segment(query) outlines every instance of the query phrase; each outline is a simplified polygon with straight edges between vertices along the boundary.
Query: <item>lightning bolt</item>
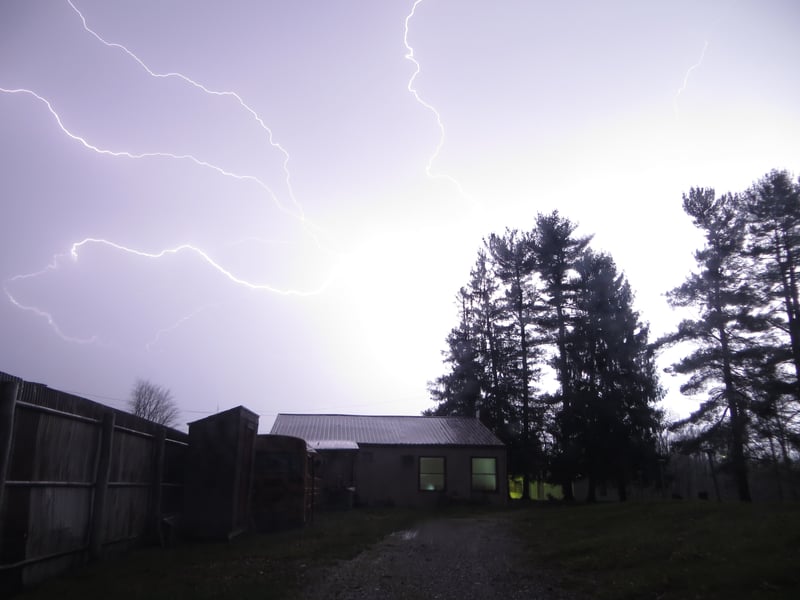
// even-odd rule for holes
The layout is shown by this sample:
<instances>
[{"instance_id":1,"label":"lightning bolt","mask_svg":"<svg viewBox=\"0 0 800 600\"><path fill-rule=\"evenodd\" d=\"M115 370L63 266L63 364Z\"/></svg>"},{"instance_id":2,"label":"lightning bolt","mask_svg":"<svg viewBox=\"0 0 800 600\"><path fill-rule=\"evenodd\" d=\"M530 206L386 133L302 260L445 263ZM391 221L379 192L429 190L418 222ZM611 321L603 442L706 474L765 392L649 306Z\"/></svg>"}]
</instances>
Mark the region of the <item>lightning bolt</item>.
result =
<instances>
[{"instance_id":1,"label":"lightning bolt","mask_svg":"<svg viewBox=\"0 0 800 600\"><path fill-rule=\"evenodd\" d=\"M120 158L138 159L159 158L190 161L199 167L209 169L223 176L256 184L269 196L277 209L291 217L300 221L304 230L313 240L317 248L330 254L329 250L323 246L317 234L322 230L309 221L294 194L289 167L290 156L285 148L275 141L273 133L259 114L234 91L222 91L212 89L179 72L160 73L153 70L126 46L106 40L89 26L85 17L71 0L66 1L80 19L83 29L106 47L120 50L133 60L152 77L160 79L176 78L211 96L232 98L248 113L266 135L270 145L283 155L282 168L285 175L285 185L295 210L288 209L269 186L256 176L234 172L189 154L177 154L166 152L134 152L104 148L94 144L82 136L70 130L49 100L32 90L24 88L0 88L2 93L29 95L44 104L63 133L87 149L102 155ZM234 284L254 290L265 291L286 296L309 296L323 293L336 276L339 266L333 268L324 282L315 290L283 289L267 284L253 283L238 277L211 258L207 252L190 244L184 244L157 252L147 252L128 247L109 240L94 238L88 238L73 244L68 254L76 261L78 257L78 250L88 243L103 244L118 250L145 258L156 259L181 252L191 252L198 256L207 264ZM19 308L33 313L45 319L57 335L66 341L81 343L93 343L98 341L97 335L90 338L79 338L66 335L58 325L51 313L35 307L22 304L9 291L8 284L23 279L36 277L48 271L57 269L60 255L56 255L52 263L40 271L10 278L3 283L3 288L10 302Z\"/></svg>"},{"instance_id":2,"label":"lightning bolt","mask_svg":"<svg viewBox=\"0 0 800 600\"><path fill-rule=\"evenodd\" d=\"M233 91L225 91L213 90L185 75L179 72L172 72L160 73L154 71L132 51L124 45L113 42L109 42L88 26L86 18L71 0L67 0L67 2L80 19L85 30L105 46L111 48L119 49L138 64L153 78L165 79L174 78L181 80L209 95L213 96L233 98L245 111L249 113L267 135L270 145L284 155L282 166L285 175L285 182L289 196L296 208L300 219L305 222L305 215L300 204L296 199L291 183L291 174L288 168L290 155L282 145L275 141L272 131L257 112L243 100L239 94ZM270 192L277 203L275 195Z\"/></svg>"},{"instance_id":3,"label":"lightning bolt","mask_svg":"<svg viewBox=\"0 0 800 600\"><path fill-rule=\"evenodd\" d=\"M192 319L201 313L215 305L206 305L198 308L190 314L183 317L170 326L159 330L152 340L151 340L145 345L145 349L149 352L153 346L155 346L160 340L161 336L177 329L186 322Z\"/></svg>"},{"instance_id":4,"label":"lightning bolt","mask_svg":"<svg viewBox=\"0 0 800 600\"><path fill-rule=\"evenodd\" d=\"M58 269L58 263L59 255L54 257L52 262L42 269L32 273L13 276L3 282L3 290L12 305L24 311L30 312L41 318L45 319L48 324L58 337L65 341L82 345L99 343L100 341L96 335L89 338L85 338L70 336L64 333L57 323L52 314L34 306L22 304L11 293L8 288L8 284L20 280L36 278L48 272L54 271Z\"/></svg>"},{"instance_id":5,"label":"lightning bolt","mask_svg":"<svg viewBox=\"0 0 800 600\"><path fill-rule=\"evenodd\" d=\"M415 17L418 6L425 0L415 0L411 9L404 22L404 35L403 40L406 50L405 58L414 65L414 70L407 84L407 90L421 106L433 114L440 134L438 143L433 153L429 158L426 167L426 173L428 177L434 179L438 178L447 180L456 187L462 197L474 203L473 199L467 194L458 180L447 174L433 172L433 165L440 154L445 142L445 128L439 111L432 105L423 99L415 86L415 82L421 71L421 64L416 60L414 50L408 41L410 25L410 21Z\"/></svg>"},{"instance_id":6,"label":"lightning bolt","mask_svg":"<svg viewBox=\"0 0 800 600\"><path fill-rule=\"evenodd\" d=\"M34 91L26 88L0 88L3 93L29 95L45 105L63 133L87 149L103 155L133 159L164 158L189 161L200 167L210 169L221 175L241 181L253 182L265 191L279 210L292 217L300 220L305 228L309 223L292 189L291 176L288 166L290 158L289 154L274 138L273 133L258 113L235 92L214 90L179 72L156 72L124 45L106 40L89 26L84 15L71 0L66 2L79 18L84 30L107 48L119 50L133 60L151 77L161 79L176 78L211 96L232 98L250 115L266 135L270 145L283 155L282 165L287 190L295 210L290 210L283 205L270 187L256 176L236 173L189 154L177 154L165 152L134 152L104 148L92 143L68 128L50 101ZM123 252L150 259L159 259L169 254L191 252L232 283L254 290L266 291L287 296L308 296L323 293L335 277L338 268L333 268L324 282L315 290L283 289L264 283L253 283L235 275L213 259L206 251L190 244L183 244L156 252L149 252L129 247L101 238L88 238L73 244L68 254L77 261L79 250L88 244L101 244ZM433 166L440 154L445 140L445 128L440 114L436 108L422 98L414 85L421 71L421 66L408 39L410 23L423 0L416 0L404 22L404 42L407 52L405 56L415 67L406 87L418 103L433 114L440 133L439 141L426 166L427 177L445 179L455 186L463 197L471 200L458 180L449 175L434 172ZM36 308L22 305L8 291L7 284L20 279L41 275L41 272L14 277L3 283L4 290L14 305L43 317L64 340L86 343L96 341L96 337L86 339L74 338L64 335L50 313ZM57 258L48 268L58 268ZM313 234L314 241L321 248L318 238Z\"/></svg>"},{"instance_id":7,"label":"lightning bolt","mask_svg":"<svg viewBox=\"0 0 800 600\"><path fill-rule=\"evenodd\" d=\"M267 284L253 283L236 276L213 259L203 250L190 244L184 244L154 252L147 252L129 247L101 238L87 238L72 244L69 253L73 260L78 260L80 248L89 244L97 244L107 246L126 253L149 259L159 259L169 255L175 255L181 253L190 253L200 257L203 261L231 282L237 285L251 290L266 291L280 295L304 297L318 295L324 292L333 280L337 269L333 269L326 280L314 290L284 289Z\"/></svg>"},{"instance_id":8,"label":"lightning bolt","mask_svg":"<svg viewBox=\"0 0 800 600\"><path fill-rule=\"evenodd\" d=\"M100 340L96 335L89 338L82 338L70 336L63 332L56 322L52 314L36 307L20 303L9 291L4 284L3 289L10 302L16 307L24 311L31 312L39 317L44 318L54 333L64 341L83 345L94 344L100 344Z\"/></svg>"},{"instance_id":9,"label":"lightning bolt","mask_svg":"<svg viewBox=\"0 0 800 600\"><path fill-rule=\"evenodd\" d=\"M703 47L698 61L689 67L685 74L681 87L677 91L673 99L673 106L675 117L678 118L678 100L681 94L686 90L690 76L693 71L701 66L706 52L710 43L706 40Z\"/></svg>"},{"instance_id":10,"label":"lightning bolt","mask_svg":"<svg viewBox=\"0 0 800 600\"><path fill-rule=\"evenodd\" d=\"M182 253L194 254L231 283L255 291L265 291L284 296L307 297L322 294L337 277L341 263L331 269L325 281L315 289L306 290L298 289L283 289L264 283L254 283L238 277L218 263L205 251L190 244L184 244L154 252L149 252L129 247L101 238L87 238L72 244L68 253L55 255L51 263L41 270L31 273L13 276L3 282L3 289L10 302L15 306L45 319L55 333L64 341L82 344L101 343L97 335L87 338L80 338L65 334L51 313L30 305L24 305L15 298L8 289L8 285L16 281L36 278L50 272L58 270L60 261L67 257L76 262L79 258L80 252L84 247L92 244L106 246L125 253L147 259L155 260ZM157 342L160 335L174 329L201 311L197 310L174 325L158 332L153 340L147 344L148 348Z\"/></svg>"},{"instance_id":11,"label":"lightning bolt","mask_svg":"<svg viewBox=\"0 0 800 600\"><path fill-rule=\"evenodd\" d=\"M256 184L269 194L278 209L295 218L299 217L288 210L278 199L275 193L261 180L257 176L238 174L227 170L189 154L176 154L164 152L152 152L134 153L122 150L112 150L100 147L88 141L83 137L73 132L66 127L60 115L54 108L51 102L34 91L26 88L19 88L11 89L0 87L0 92L8 94L22 94L29 95L45 105L60 129L66 136L79 143L87 149L96 152L97 154L110 156L118 158L141 159L156 158L164 158L189 161L200 167L212 170L224 176L241 181L249 181Z\"/></svg>"}]
</instances>

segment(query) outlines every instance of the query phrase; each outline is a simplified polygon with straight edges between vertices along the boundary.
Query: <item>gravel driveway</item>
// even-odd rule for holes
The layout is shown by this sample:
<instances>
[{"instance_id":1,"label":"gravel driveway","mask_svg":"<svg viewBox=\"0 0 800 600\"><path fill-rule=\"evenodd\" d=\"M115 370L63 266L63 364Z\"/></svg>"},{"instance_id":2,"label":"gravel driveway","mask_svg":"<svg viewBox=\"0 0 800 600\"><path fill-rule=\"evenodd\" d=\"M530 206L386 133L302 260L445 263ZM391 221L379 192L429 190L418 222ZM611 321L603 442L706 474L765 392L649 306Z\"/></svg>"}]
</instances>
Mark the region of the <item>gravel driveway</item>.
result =
<instances>
[{"instance_id":1,"label":"gravel driveway","mask_svg":"<svg viewBox=\"0 0 800 600\"><path fill-rule=\"evenodd\" d=\"M306 600L334 600L378 599L383 600L416 599L468 600L473 599L571 599L575 597L549 585L545 573L537 573L525 564L520 540L515 536L507 518L489 516L478 518L452 518L429 521L409 530L394 533L351 560L342 562L309 579L302 597Z\"/></svg>"}]
</instances>

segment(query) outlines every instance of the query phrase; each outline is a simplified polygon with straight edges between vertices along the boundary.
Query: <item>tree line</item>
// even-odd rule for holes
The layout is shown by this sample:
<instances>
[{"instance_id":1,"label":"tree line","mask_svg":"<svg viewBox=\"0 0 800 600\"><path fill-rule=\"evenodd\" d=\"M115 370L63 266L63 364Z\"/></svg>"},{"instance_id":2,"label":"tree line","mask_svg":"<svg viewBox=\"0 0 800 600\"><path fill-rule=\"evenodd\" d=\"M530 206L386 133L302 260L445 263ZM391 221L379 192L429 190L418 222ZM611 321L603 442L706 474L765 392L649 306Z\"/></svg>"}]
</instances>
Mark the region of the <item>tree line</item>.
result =
<instances>
[{"instance_id":1,"label":"tree line","mask_svg":"<svg viewBox=\"0 0 800 600\"><path fill-rule=\"evenodd\" d=\"M800 185L786 171L772 171L742 193L717 196L712 188L693 188L683 196L683 209L705 236L705 245L695 253L697 270L666 296L671 306L689 308L694 317L683 320L674 332L651 342L647 325L633 306L634 293L609 254L591 249L591 236L577 236L577 224L557 211L537 214L532 230L509 229L484 239L466 284L457 292L458 322L447 337L444 358L446 372L428 385L435 406L426 415L476 415L509 446L510 472L522 475L525 495L531 479L563 484L565 498L571 499L571 481L586 477L590 502L599 483L614 482L622 500L631 481L663 484L660 467L670 451L716 453L720 465L733 474L741 500L749 500L748 465L757 460L792 465L800 451L800 204ZM687 418L669 423L659 403L664 394L655 363L659 349L678 345L686 354L667 370L687 377L680 391L703 398L698 409Z\"/></svg>"}]
</instances>

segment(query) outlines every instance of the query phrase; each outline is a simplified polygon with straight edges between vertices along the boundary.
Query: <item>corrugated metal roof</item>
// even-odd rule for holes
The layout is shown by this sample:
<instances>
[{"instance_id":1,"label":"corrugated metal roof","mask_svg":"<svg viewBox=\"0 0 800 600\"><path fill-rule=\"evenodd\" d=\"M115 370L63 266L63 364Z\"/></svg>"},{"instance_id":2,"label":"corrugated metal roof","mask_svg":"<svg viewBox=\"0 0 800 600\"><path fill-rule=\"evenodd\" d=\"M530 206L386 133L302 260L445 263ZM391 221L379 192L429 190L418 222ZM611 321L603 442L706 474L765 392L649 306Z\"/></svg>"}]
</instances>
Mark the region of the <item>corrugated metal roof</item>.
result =
<instances>
[{"instance_id":1,"label":"corrugated metal roof","mask_svg":"<svg viewBox=\"0 0 800 600\"><path fill-rule=\"evenodd\" d=\"M307 443L309 448L317 450L358 450L359 448L358 444L354 441L348 440L308 440Z\"/></svg>"},{"instance_id":2,"label":"corrugated metal roof","mask_svg":"<svg viewBox=\"0 0 800 600\"><path fill-rule=\"evenodd\" d=\"M476 418L466 417L379 416L316 414L278 414L271 431L272 434L288 435L317 442L328 440L337 442L350 441L361 444L416 445L503 446L502 442Z\"/></svg>"}]
</instances>

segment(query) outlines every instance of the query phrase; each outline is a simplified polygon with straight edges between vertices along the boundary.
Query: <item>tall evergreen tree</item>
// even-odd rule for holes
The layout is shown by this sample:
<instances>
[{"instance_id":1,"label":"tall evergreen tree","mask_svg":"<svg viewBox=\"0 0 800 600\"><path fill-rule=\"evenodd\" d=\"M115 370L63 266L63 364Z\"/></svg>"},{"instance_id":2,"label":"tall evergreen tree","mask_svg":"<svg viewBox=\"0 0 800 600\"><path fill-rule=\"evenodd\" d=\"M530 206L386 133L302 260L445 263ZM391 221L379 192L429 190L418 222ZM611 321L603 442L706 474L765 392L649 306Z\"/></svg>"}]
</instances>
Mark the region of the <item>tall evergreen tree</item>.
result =
<instances>
[{"instance_id":1,"label":"tall evergreen tree","mask_svg":"<svg viewBox=\"0 0 800 600\"><path fill-rule=\"evenodd\" d=\"M573 236L577 225L554 210L551 214L538 214L531 239L531 248L536 269L543 283L543 291L549 311L542 319L543 326L552 332L557 351L555 359L555 366L565 400L568 401L570 380L566 348L566 338L569 325L569 307L573 302L575 286L571 277L576 263L589 244L592 236L578 237Z\"/></svg>"},{"instance_id":2,"label":"tall evergreen tree","mask_svg":"<svg viewBox=\"0 0 800 600\"><path fill-rule=\"evenodd\" d=\"M532 279L533 271L533 264L527 237L515 230L507 230L505 236L491 235L486 244L494 263L497 280L503 285L504 293L500 300L505 318L511 325L506 332L512 337L511 343L517 349L516 372L517 384L514 386L518 393L522 419L522 437L525 444L531 441L531 394L533 384L537 376L537 372L532 363L539 353L533 342L532 329L538 307L538 295Z\"/></svg>"},{"instance_id":3,"label":"tall evergreen tree","mask_svg":"<svg viewBox=\"0 0 800 600\"><path fill-rule=\"evenodd\" d=\"M470 274L470 288L472 296L474 335L477 341L483 376L482 381L482 397L480 409L481 420L505 441L512 441L519 415L514 400L516 396L513 385L513 378L515 348L509 338L509 330L511 326L507 321L500 297L501 282L497 278L494 266L484 247L478 250L477 260Z\"/></svg>"},{"instance_id":4,"label":"tall evergreen tree","mask_svg":"<svg viewBox=\"0 0 800 600\"><path fill-rule=\"evenodd\" d=\"M540 325L556 348L552 362L561 388L554 400L560 403L564 418L559 421L562 425L570 413L574 393L573 376L570 370L567 348L567 339L575 293L574 266L589 244L591 237L575 237L576 224L555 211L549 214L538 214L530 240L531 250L536 269L542 283L542 291L546 309L540 318ZM569 465L575 462L577 449L571 444L567 432L557 427L553 433L558 451L558 455L552 465L557 477L562 480L565 497L572 500L571 478L573 474Z\"/></svg>"},{"instance_id":5,"label":"tall evergreen tree","mask_svg":"<svg viewBox=\"0 0 800 600\"><path fill-rule=\"evenodd\" d=\"M537 313L540 309L538 292L533 279L534 264L530 248L529 236L516 230L507 230L503 236L491 235L486 244L494 266L494 272L503 292L498 304L504 321L509 324L505 329L506 346L514 348L512 368L507 374L511 379L508 389L513 391L522 421L522 428L515 451L516 465L522 469L524 494L528 491L528 478L541 467L538 463L542 417L533 411L532 400L534 385L540 373L535 364L540 354L533 331Z\"/></svg>"},{"instance_id":6,"label":"tall evergreen tree","mask_svg":"<svg viewBox=\"0 0 800 600\"><path fill-rule=\"evenodd\" d=\"M683 320L674 333L660 340L660 344L691 342L695 349L671 367L675 372L690 375L689 380L681 386L681 392L690 394L708 391L708 398L690 417L675 424L676 429L695 424L699 433L685 441L699 448L722 434L727 441L731 465L737 485L739 498L745 502L751 499L745 450L748 440L748 412L750 400L748 373L761 358L757 336L765 327L765 322L757 312L758 297L750 283L750 274L744 260L745 222L742 216L740 197L729 194L717 197L713 189L693 188L683 198L683 209L704 234L705 246L694 255L701 272L693 274L681 285L667 294L672 306L696 308L700 318Z\"/></svg>"},{"instance_id":7,"label":"tall evergreen tree","mask_svg":"<svg viewBox=\"0 0 800 600\"><path fill-rule=\"evenodd\" d=\"M588 248L590 238L575 236L575 224L555 212L537 217L536 226L529 234L514 229L487 238L470 273L469 283L458 293L459 325L450 332L445 358L450 370L431 384L431 394L438 405L427 414L473 414L477 407L483 420L508 444L512 473L523 474L525 495L530 477L544 475L563 485L566 498L571 498L573 478L588 473L592 482L617 480L622 499L631 473L640 471L654 455L661 415L653 407L661 395L652 356L647 344L647 330L632 307L633 292L609 256L592 253ZM544 366L549 364L560 385L556 394L538 394L537 382Z\"/></svg>"},{"instance_id":8,"label":"tall evergreen tree","mask_svg":"<svg viewBox=\"0 0 800 600\"><path fill-rule=\"evenodd\" d=\"M800 182L794 180L788 172L773 170L758 181L745 194L745 209L748 222L748 252L753 262L753 279L758 286L765 310L769 312L772 334L765 342L767 359L752 376L755 397L754 414L759 445L756 451L762 460L771 461L774 465L780 490L781 465L789 466L800 447L800 370L800 262Z\"/></svg>"},{"instance_id":9,"label":"tall evergreen tree","mask_svg":"<svg viewBox=\"0 0 800 600\"><path fill-rule=\"evenodd\" d=\"M745 207L749 226L749 252L755 261L755 273L764 296L764 301L776 309L772 324L783 333L787 343L778 348L777 360L784 359L792 365L793 393L795 400L800 401L800 183L794 182L786 171L772 171L748 190L745 196Z\"/></svg>"},{"instance_id":10,"label":"tall evergreen tree","mask_svg":"<svg viewBox=\"0 0 800 600\"><path fill-rule=\"evenodd\" d=\"M459 325L450 332L447 339L447 349L444 353L445 361L450 367L450 371L429 384L430 397L439 404L425 414L471 416L480 414L481 421L506 443L512 442L518 417L514 400L512 377L514 348L507 339L508 328L498 294L499 285L485 250L480 249L467 286L460 289L455 300L459 310Z\"/></svg>"},{"instance_id":11,"label":"tall evergreen tree","mask_svg":"<svg viewBox=\"0 0 800 600\"><path fill-rule=\"evenodd\" d=\"M655 405L662 395L655 367L653 353L648 344L648 330L633 307L633 295L628 283L618 271L610 256L586 251L576 265L577 276L576 313L573 327L568 336L568 355L574 379L572 405L564 408L562 418L570 440L581 449L577 468L589 476L588 500L595 500L595 483L611 480L617 482L619 499L626 499L627 483L632 473L650 471L656 459L656 445L661 416Z\"/></svg>"},{"instance_id":12,"label":"tall evergreen tree","mask_svg":"<svg viewBox=\"0 0 800 600\"><path fill-rule=\"evenodd\" d=\"M427 413L435 415L471 416L475 414L481 395L481 368L479 359L477 342L473 335L472 296L466 288L461 288L455 298L459 307L460 319L458 326L452 329L447 338L447 350L443 352L445 363L450 365L450 371L429 384L429 391L432 397L439 405Z\"/></svg>"}]
</instances>

